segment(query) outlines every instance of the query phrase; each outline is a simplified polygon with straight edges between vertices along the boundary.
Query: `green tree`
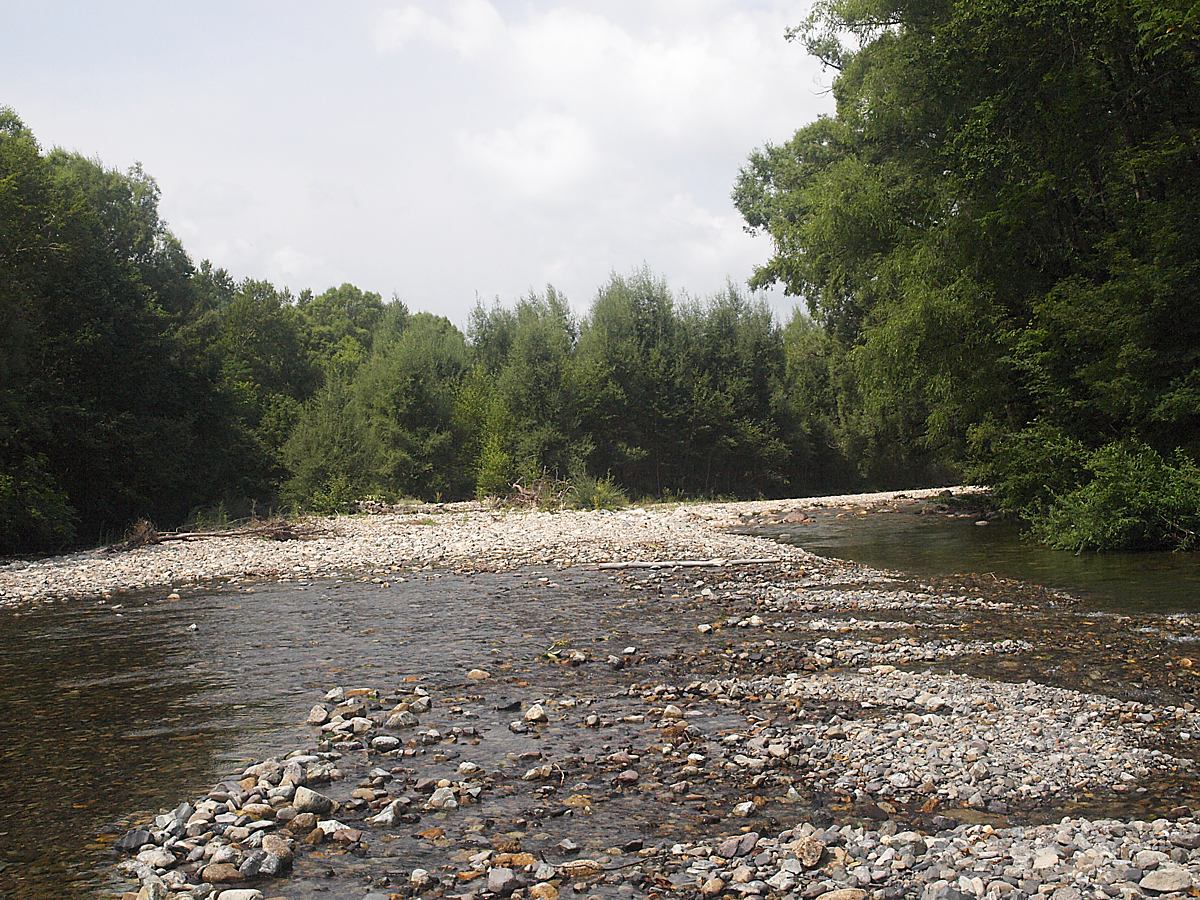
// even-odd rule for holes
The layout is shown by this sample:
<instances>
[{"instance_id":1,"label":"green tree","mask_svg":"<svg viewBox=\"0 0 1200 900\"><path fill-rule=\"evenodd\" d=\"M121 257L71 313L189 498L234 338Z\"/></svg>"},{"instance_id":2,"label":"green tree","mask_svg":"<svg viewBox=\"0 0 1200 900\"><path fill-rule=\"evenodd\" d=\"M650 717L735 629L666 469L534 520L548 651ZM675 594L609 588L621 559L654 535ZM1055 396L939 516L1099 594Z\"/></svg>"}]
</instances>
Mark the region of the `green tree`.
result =
<instances>
[{"instance_id":1,"label":"green tree","mask_svg":"<svg viewBox=\"0 0 1200 900\"><path fill-rule=\"evenodd\" d=\"M754 277L812 301L821 324L844 350L853 389L842 394L840 421L847 437L880 435L921 467L966 463L997 484L999 497L1024 493L1001 483L1014 468L1004 455L1030 443L1009 436L1058 434L1090 451L1133 440L1163 455L1198 453L1200 323L1196 267L1200 263L1197 34L1200 10L1184 2L1046 0L928 3L923 0L825 0L797 35L836 71L837 116L805 126L786 144L755 152L739 177L733 196L751 229L771 234L776 252ZM1049 492L1059 472L1045 471L1043 496L1022 511L1049 509ZM850 455L878 456L882 444L873 438ZM1094 465L1071 468L1081 483L1097 476Z\"/></svg>"},{"instance_id":2,"label":"green tree","mask_svg":"<svg viewBox=\"0 0 1200 900\"><path fill-rule=\"evenodd\" d=\"M419 312L409 317L403 330L380 341L355 378L354 388L379 447L379 481L393 492L430 499L468 496L474 487L474 459L468 458L463 449L469 446L456 410L457 393L471 362L464 336L446 318Z\"/></svg>"}]
</instances>

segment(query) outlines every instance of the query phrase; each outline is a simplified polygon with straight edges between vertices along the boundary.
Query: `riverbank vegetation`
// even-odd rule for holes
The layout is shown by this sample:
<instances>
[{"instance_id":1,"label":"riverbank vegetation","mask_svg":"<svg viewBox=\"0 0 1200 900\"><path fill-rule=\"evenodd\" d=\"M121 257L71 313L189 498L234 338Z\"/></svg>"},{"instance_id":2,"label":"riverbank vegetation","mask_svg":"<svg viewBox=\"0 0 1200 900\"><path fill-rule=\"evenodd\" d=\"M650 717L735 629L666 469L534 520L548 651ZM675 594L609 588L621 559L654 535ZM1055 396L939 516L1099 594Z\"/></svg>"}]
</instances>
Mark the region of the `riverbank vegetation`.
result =
<instances>
[{"instance_id":1,"label":"riverbank vegetation","mask_svg":"<svg viewBox=\"0 0 1200 900\"><path fill-rule=\"evenodd\" d=\"M801 128L789 142L755 151L737 181L734 199L752 229L771 235L776 253L753 276L755 285L778 284L813 303L818 321L854 374L856 413L888 429L889 441L929 451L993 487L1001 505L1035 523L1034 533L1056 547L1101 549L1196 546L1200 504L1195 462L1200 442L1200 9L1188 1L931 3L908 0L823 0L805 26L791 34L833 70L837 113Z\"/></svg>"},{"instance_id":2,"label":"riverbank vegetation","mask_svg":"<svg viewBox=\"0 0 1200 900\"><path fill-rule=\"evenodd\" d=\"M756 150L737 179L733 199L751 229L771 236L775 252L751 280L808 300L782 325L763 302L732 284L706 299L679 294L648 269L610 277L580 316L552 286L509 304L477 305L466 328L349 284L314 293L231 276L212 262L194 263L158 215L158 186L140 167L121 173L72 152L44 151L12 111L0 111L0 554L45 551L113 536L142 517L163 525L293 507L336 512L370 495L446 499L507 494L548 475L572 482L576 503L604 507L641 497L756 497L980 479L1005 509L1031 521L1038 538L1067 549L1195 548L1200 523L1200 171L1199 13L1183 2L915 4L906 0L828 0L794 36L833 69L837 114L802 127L789 142Z\"/></svg>"}]
</instances>

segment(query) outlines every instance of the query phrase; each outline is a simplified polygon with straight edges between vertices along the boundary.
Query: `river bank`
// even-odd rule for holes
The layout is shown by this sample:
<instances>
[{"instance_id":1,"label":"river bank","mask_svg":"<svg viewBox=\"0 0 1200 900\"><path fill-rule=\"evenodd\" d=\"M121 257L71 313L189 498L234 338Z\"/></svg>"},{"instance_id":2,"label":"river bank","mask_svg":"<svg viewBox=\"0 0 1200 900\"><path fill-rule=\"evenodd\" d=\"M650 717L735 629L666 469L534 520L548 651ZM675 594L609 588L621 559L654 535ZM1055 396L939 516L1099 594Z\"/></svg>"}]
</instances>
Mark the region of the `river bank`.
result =
<instances>
[{"instance_id":1,"label":"river bank","mask_svg":"<svg viewBox=\"0 0 1200 900\"><path fill-rule=\"evenodd\" d=\"M0 751L0 777L10 802L0 809L0 892L30 898L89 895L191 898L460 896L499 897L1055 897L1192 896L1200 883L1196 621L1188 616L1103 616L1062 594L989 577L910 578L719 530L805 513L778 503L552 516L449 512L476 531L454 536L455 525L404 524L359 546L414 547L438 527L456 561L420 571L387 556L342 577L235 576L237 581L165 585L98 603L32 604L0 621L5 699L27 728ZM739 564L599 569L596 562L739 559ZM112 590L114 572L81 567L89 591ZM863 500L814 500L858 516ZM501 527L508 550L486 547ZM57 560L63 579L77 561ZM46 846L57 821L63 841Z\"/></svg>"},{"instance_id":2,"label":"river bank","mask_svg":"<svg viewBox=\"0 0 1200 900\"><path fill-rule=\"evenodd\" d=\"M232 536L159 544L118 553L102 549L32 561L13 560L0 568L0 605L10 606L141 589L237 579L327 577L363 573L385 577L399 571L438 566L467 571L500 571L531 565L565 566L640 559L720 558L731 559L769 555L803 560L809 554L748 536L727 533L725 529L765 514L795 512L839 506L866 508L902 497L920 499L945 493L970 494L973 488L902 491L789 500L661 505L609 512L490 509L479 503L410 506L402 512L309 519L313 535L307 539L282 542Z\"/></svg>"}]
</instances>

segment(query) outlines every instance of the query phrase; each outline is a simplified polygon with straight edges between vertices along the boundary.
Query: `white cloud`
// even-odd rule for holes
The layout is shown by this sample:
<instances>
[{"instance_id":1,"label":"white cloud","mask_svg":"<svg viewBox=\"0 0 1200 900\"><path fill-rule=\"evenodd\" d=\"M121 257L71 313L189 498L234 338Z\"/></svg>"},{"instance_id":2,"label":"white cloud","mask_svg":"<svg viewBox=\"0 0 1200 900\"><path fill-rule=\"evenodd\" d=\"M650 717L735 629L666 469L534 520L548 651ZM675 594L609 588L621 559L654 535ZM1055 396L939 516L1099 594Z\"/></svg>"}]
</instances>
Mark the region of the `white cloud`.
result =
<instances>
[{"instance_id":1,"label":"white cloud","mask_svg":"<svg viewBox=\"0 0 1200 900\"><path fill-rule=\"evenodd\" d=\"M578 121L566 115L534 114L523 119L511 127L503 127L484 133L460 133L457 140L458 150L464 160L484 175L499 179L505 188L529 196L552 197L574 186L595 168L596 154L590 134Z\"/></svg>"},{"instance_id":2,"label":"white cloud","mask_svg":"<svg viewBox=\"0 0 1200 900\"><path fill-rule=\"evenodd\" d=\"M95 17L56 17L38 4L23 5L11 30L0 29L0 81L13 87L8 98L46 146L63 143L120 168L140 159L162 187L161 210L196 260L206 257L235 275L273 278L297 290L350 282L463 321L476 296L511 299L550 280L583 308L608 276L647 263L676 287L701 296L743 279L770 253L770 241L745 235L729 194L738 169L754 146L780 140L833 105L818 89L819 67L781 34L807 14L805 0L380 0L335 10L321 0L294 0L286 20L227 4L183 17L174 3L124 17L108 42L95 40ZM23 78L21 58L62 60L43 80ZM167 128L149 110L185 110ZM101 80L112 89L97 93L78 88Z\"/></svg>"},{"instance_id":3,"label":"white cloud","mask_svg":"<svg viewBox=\"0 0 1200 900\"><path fill-rule=\"evenodd\" d=\"M414 42L422 42L453 51L465 57L473 56L491 44L504 27L502 18L488 0L449 0L432 6L442 14L429 12L429 4L410 3L401 8L385 10L379 17L374 32L375 45L381 52L395 52Z\"/></svg>"}]
</instances>

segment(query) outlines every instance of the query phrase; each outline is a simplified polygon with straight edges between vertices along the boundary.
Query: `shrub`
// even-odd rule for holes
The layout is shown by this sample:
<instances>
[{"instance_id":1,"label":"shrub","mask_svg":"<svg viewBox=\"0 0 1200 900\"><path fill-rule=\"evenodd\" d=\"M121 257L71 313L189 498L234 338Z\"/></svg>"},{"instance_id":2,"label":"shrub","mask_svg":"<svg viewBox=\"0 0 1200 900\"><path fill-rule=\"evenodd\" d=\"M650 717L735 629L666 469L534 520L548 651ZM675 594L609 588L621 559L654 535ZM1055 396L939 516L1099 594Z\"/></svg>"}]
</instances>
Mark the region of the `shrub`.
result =
<instances>
[{"instance_id":1,"label":"shrub","mask_svg":"<svg viewBox=\"0 0 1200 900\"><path fill-rule=\"evenodd\" d=\"M576 509L611 510L623 508L629 505L629 498L611 476L607 475L602 478L596 478L585 472L579 472L573 476L567 499L569 506Z\"/></svg>"},{"instance_id":2,"label":"shrub","mask_svg":"<svg viewBox=\"0 0 1200 900\"><path fill-rule=\"evenodd\" d=\"M1148 446L1138 442L1110 443L1089 454L1084 466L1090 476L1081 486L1056 498L1046 513L1033 521L1033 535L1054 548L1074 550L1197 550L1200 531L1200 467L1178 450L1172 463Z\"/></svg>"},{"instance_id":3,"label":"shrub","mask_svg":"<svg viewBox=\"0 0 1200 900\"><path fill-rule=\"evenodd\" d=\"M60 548L74 540L76 515L65 494L35 460L28 459L14 473L0 473L0 554Z\"/></svg>"}]
</instances>

